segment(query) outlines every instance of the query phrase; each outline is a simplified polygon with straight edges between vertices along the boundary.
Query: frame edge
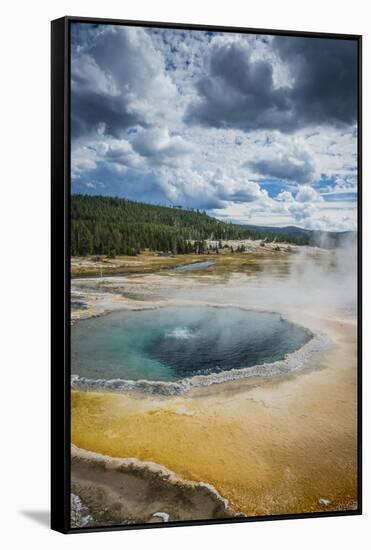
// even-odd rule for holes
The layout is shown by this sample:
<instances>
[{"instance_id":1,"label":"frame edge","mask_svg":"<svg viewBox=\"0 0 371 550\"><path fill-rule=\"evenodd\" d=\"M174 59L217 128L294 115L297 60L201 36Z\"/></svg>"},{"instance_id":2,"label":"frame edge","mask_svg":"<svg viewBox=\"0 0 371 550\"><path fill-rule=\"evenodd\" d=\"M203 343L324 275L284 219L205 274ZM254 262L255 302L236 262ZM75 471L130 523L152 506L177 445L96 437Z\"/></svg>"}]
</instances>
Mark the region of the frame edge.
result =
<instances>
[{"instance_id":1,"label":"frame edge","mask_svg":"<svg viewBox=\"0 0 371 550\"><path fill-rule=\"evenodd\" d=\"M68 376L66 368L66 340L68 285L69 276L66 272L67 245L66 232L66 200L68 193L66 173L68 165L66 154L66 122L68 110L68 92L66 88L67 76L67 57L68 45L67 18L61 18L51 22L51 507L50 528L65 534L69 531L69 501L66 490L69 484L69 457L70 433L68 421L69 393Z\"/></svg>"},{"instance_id":2,"label":"frame edge","mask_svg":"<svg viewBox=\"0 0 371 550\"><path fill-rule=\"evenodd\" d=\"M352 34L318 33L314 32L228 27L213 25L156 22L68 16L51 21L51 217L51 402L51 529L65 534L167 527L238 523L292 519L361 515L362 511L362 103L362 35ZM79 529L70 527L70 500L69 496L70 476L70 432L69 365L66 359L69 321L69 192L69 144L68 140L69 132L69 28L70 22L98 22L124 25L196 30L212 30L229 32L262 33L276 35L303 36L353 40L358 43L358 243L358 455L358 508L352 511L255 517L230 521L188 521L174 522L167 525L143 524L128 526L115 525L104 527Z\"/></svg>"}]
</instances>

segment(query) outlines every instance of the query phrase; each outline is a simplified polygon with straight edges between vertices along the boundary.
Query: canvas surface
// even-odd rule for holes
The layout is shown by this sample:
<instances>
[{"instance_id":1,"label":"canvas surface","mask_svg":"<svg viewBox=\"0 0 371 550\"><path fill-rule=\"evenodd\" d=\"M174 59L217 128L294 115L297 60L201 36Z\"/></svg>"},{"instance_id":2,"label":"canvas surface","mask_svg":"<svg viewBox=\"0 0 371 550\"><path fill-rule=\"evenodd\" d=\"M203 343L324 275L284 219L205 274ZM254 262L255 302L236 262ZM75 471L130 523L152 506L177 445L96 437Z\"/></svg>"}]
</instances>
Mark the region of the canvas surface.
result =
<instances>
[{"instance_id":1,"label":"canvas surface","mask_svg":"<svg viewBox=\"0 0 371 550\"><path fill-rule=\"evenodd\" d=\"M358 153L357 149L358 65L357 40L131 26L71 21L71 528L100 527L358 510L357 443L357 243Z\"/></svg>"}]
</instances>

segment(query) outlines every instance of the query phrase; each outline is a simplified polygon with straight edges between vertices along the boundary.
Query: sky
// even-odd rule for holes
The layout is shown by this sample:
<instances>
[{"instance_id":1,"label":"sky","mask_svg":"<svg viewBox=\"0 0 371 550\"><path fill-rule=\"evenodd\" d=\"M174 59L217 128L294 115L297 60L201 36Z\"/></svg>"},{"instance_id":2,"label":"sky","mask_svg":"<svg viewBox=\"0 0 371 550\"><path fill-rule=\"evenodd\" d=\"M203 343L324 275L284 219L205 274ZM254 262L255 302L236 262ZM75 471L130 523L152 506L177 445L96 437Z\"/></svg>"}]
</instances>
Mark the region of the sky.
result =
<instances>
[{"instance_id":1,"label":"sky","mask_svg":"<svg viewBox=\"0 0 371 550\"><path fill-rule=\"evenodd\" d=\"M357 43L351 40L293 37L119 26L73 22L71 32L71 180L73 193L116 196L150 203L204 210L221 220L235 223L276 226L293 225L310 229L337 231L356 229L357 201Z\"/></svg>"}]
</instances>

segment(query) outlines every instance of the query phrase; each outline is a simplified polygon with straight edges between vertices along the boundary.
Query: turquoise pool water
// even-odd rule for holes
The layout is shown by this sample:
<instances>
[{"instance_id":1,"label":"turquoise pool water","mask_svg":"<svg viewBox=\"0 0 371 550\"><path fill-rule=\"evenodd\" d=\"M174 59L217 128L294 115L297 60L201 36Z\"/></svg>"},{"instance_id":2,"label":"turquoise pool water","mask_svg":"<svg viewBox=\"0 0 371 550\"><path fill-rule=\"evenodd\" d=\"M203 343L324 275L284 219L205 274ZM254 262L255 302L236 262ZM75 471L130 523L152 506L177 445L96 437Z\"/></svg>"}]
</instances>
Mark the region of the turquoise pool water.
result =
<instances>
[{"instance_id":1,"label":"turquoise pool water","mask_svg":"<svg viewBox=\"0 0 371 550\"><path fill-rule=\"evenodd\" d=\"M226 370L244 368L283 359L285 355L298 349L308 341L310 337L307 332L283 319L278 314L243 310L236 308L192 307L180 306L138 311L120 311L101 317L81 321L72 327L71 344L71 373L91 379L109 379L174 381L200 374L209 374Z\"/></svg>"}]
</instances>

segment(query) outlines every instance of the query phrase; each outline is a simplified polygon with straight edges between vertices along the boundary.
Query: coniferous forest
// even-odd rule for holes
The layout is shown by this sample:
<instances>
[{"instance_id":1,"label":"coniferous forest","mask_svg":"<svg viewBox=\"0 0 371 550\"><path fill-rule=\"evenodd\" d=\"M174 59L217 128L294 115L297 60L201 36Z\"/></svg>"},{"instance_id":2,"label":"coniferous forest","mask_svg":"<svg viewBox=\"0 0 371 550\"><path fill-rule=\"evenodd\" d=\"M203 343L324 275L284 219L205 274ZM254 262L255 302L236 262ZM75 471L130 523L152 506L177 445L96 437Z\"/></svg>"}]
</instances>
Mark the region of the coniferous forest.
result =
<instances>
[{"instance_id":1,"label":"coniferous forest","mask_svg":"<svg viewBox=\"0 0 371 550\"><path fill-rule=\"evenodd\" d=\"M175 254L204 253L206 246L205 240L221 241L231 239L264 239L268 241L287 242L294 244L310 244L311 232L285 233L282 228L275 232L274 228L250 228L246 226L222 222L208 215L204 212L149 204L111 197L82 195L71 195L71 255L82 256L93 254L116 255L136 255L145 249L161 252L170 252Z\"/></svg>"}]
</instances>

